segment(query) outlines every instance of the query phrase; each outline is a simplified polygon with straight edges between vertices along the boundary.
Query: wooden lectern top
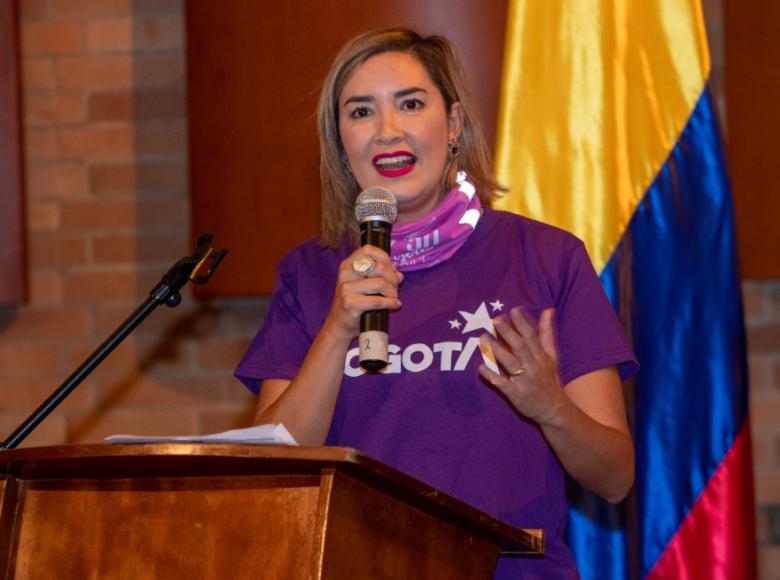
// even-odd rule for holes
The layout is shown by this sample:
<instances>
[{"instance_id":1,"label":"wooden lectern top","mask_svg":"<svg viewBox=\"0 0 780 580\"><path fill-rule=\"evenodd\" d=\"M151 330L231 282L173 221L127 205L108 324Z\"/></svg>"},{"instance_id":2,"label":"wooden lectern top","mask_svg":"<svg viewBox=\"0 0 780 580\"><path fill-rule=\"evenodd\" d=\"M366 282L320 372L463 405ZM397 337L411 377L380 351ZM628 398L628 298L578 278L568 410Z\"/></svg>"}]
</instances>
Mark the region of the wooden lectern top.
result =
<instances>
[{"instance_id":1,"label":"wooden lectern top","mask_svg":"<svg viewBox=\"0 0 780 580\"><path fill-rule=\"evenodd\" d=\"M339 578L358 573L363 577L406 578L415 557L427 567L421 577L447 577L454 568L468 566L468 549L483 550L474 569L489 570L496 555L542 556L545 540L541 530L515 528L351 448L184 443L118 445L78 445L14 449L0 452L0 559L7 556L9 567L0 578L22 578L56 569L64 579L98 571L112 578L154 570L153 575L194 573L196 577L218 577L233 565L232 577L251 577L247 572L262 566L270 578ZM253 549L260 544L275 546L272 559ZM204 573L194 562L219 566L219 574ZM157 554L160 545L174 548L175 553ZM123 546L113 547L117 534L124 534ZM129 552L150 553L133 561ZM364 572L376 567L376 574Z\"/></svg>"}]
</instances>

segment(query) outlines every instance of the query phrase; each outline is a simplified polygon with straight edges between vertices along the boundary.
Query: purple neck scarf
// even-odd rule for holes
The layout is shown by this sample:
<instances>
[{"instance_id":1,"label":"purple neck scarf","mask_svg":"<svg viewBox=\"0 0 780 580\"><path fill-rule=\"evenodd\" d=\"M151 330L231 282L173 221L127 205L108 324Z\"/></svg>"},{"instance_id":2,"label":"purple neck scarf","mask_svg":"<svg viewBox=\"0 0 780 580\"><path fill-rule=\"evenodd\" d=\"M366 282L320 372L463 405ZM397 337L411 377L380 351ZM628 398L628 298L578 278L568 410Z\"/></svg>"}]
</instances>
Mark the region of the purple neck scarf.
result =
<instances>
[{"instance_id":1,"label":"purple neck scarf","mask_svg":"<svg viewBox=\"0 0 780 580\"><path fill-rule=\"evenodd\" d=\"M428 268L447 260L460 248L475 228L482 214L481 203L474 186L468 179L464 171L457 173L455 186L432 212L415 222L394 227L391 233L391 257L396 267L401 271L412 271Z\"/></svg>"}]
</instances>

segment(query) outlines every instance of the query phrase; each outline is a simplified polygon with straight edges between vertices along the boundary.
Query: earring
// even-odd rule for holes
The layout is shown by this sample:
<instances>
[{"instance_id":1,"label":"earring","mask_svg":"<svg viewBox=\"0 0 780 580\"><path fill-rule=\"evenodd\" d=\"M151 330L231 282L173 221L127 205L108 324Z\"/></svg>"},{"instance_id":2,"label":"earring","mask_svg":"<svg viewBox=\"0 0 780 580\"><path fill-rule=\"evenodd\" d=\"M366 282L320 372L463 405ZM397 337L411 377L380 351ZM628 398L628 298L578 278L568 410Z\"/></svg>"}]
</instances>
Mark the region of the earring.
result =
<instances>
[{"instance_id":1,"label":"earring","mask_svg":"<svg viewBox=\"0 0 780 580\"><path fill-rule=\"evenodd\" d=\"M448 142L448 148L447 146L448 153L448 157L452 159L459 155L459 144L457 140L453 139Z\"/></svg>"}]
</instances>

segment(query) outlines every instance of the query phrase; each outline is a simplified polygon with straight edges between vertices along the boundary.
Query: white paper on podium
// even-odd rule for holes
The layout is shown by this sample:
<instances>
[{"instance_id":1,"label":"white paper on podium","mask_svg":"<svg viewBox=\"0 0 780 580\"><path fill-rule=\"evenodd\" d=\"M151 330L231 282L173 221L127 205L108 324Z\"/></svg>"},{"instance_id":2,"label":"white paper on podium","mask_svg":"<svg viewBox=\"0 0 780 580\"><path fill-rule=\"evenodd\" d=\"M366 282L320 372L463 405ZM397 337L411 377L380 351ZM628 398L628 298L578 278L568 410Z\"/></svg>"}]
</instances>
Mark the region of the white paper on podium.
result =
<instances>
[{"instance_id":1,"label":"white paper on podium","mask_svg":"<svg viewBox=\"0 0 780 580\"><path fill-rule=\"evenodd\" d=\"M144 443L190 442L199 443L221 443L254 444L260 445L271 444L298 445L296 441L281 422L280 424L266 424L243 429L232 430L214 434L204 435L164 436L140 436L119 434L106 437L105 441L115 444Z\"/></svg>"}]
</instances>

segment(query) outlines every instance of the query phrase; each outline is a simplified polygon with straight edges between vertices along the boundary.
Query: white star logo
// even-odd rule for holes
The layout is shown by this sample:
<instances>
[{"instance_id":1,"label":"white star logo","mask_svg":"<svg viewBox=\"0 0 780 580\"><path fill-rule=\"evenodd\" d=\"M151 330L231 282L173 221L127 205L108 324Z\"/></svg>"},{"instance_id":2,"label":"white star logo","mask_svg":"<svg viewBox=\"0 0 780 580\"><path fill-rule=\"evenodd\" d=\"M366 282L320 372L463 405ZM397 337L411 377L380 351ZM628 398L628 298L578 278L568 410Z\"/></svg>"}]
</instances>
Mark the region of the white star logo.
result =
<instances>
[{"instance_id":1,"label":"white star logo","mask_svg":"<svg viewBox=\"0 0 780 580\"><path fill-rule=\"evenodd\" d=\"M504 304L500 302L501 301L497 299L496 301L490 303L491 306L494 312L498 311L502 311Z\"/></svg>"},{"instance_id":2,"label":"white star logo","mask_svg":"<svg viewBox=\"0 0 780 580\"><path fill-rule=\"evenodd\" d=\"M477 329L484 329L493 335L495 335L492 319L489 316L485 302L482 302L477 310L473 313L465 311L459 311L460 314L466 322L466 324L461 333L464 334Z\"/></svg>"},{"instance_id":3,"label":"white star logo","mask_svg":"<svg viewBox=\"0 0 780 580\"><path fill-rule=\"evenodd\" d=\"M452 320L449 321L449 322L451 329L458 329L461 327L461 323L456 319Z\"/></svg>"}]
</instances>

